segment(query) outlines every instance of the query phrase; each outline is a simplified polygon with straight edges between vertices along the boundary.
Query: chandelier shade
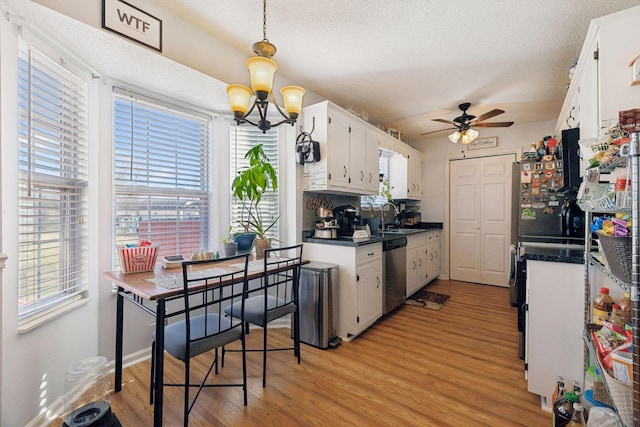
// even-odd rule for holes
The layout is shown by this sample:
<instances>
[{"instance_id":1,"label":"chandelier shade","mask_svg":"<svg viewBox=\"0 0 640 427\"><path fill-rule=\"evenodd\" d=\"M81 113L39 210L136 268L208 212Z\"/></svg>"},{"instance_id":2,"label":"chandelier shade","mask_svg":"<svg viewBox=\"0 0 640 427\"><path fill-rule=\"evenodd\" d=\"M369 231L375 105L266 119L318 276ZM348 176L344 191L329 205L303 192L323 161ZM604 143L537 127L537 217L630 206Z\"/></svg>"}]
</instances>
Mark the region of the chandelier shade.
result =
<instances>
[{"instance_id":1,"label":"chandelier shade","mask_svg":"<svg viewBox=\"0 0 640 427\"><path fill-rule=\"evenodd\" d=\"M461 131L457 130L448 136L449 140L454 143L461 141L462 144L468 144L475 140L479 136L479 132L471 128Z\"/></svg>"}]
</instances>

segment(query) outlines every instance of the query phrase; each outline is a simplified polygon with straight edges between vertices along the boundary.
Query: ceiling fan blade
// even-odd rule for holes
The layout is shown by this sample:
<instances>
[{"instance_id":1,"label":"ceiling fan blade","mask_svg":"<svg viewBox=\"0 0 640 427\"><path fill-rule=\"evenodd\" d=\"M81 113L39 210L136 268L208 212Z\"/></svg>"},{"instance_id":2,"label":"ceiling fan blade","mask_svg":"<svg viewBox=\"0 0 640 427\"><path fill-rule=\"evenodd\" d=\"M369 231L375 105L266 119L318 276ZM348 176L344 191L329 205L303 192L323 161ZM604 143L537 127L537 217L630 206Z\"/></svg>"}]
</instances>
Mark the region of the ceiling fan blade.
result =
<instances>
[{"instance_id":1,"label":"ceiling fan blade","mask_svg":"<svg viewBox=\"0 0 640 427\"><path fill-rule=\"evenodd\" d=\"M434 121L450 124L454 125L456 124L455 122L443 119L432 119L432 121Z\"/></svg>"},{"instance_id":2,"label":"ceiling fan blade","mask_svg":"<svg viewBox=\"0 0 640 427\"><path fill-rule=\"evenodd\" d=\"M504 110L496 109L494 109L476 118L476 123L496 116L505 112Z\"/></svg>"},{"instance_id":3,"label":"ceiling fan blade","mask_svg":"<svg viewBox=\"0 0 640 427\"><path fill-rule=\"evenodd\" d=\"M514 122L491 122L487 123L478 123L472 126L475 127L508 127L514 124Z\"/></svg>"},{"instance_id":4,"label":"ceiling fan blade","mask_svg":"<svg viewBox=\"0 0 640 427\"><path fill-rule=\"evenodd\" d=\"M456 129L458 128L455 127L451 128L447 128L434 131L432 131L420 134L421 135L426 135L436 133L438 132L450 130Z\"/></svg>"}]
</instances>

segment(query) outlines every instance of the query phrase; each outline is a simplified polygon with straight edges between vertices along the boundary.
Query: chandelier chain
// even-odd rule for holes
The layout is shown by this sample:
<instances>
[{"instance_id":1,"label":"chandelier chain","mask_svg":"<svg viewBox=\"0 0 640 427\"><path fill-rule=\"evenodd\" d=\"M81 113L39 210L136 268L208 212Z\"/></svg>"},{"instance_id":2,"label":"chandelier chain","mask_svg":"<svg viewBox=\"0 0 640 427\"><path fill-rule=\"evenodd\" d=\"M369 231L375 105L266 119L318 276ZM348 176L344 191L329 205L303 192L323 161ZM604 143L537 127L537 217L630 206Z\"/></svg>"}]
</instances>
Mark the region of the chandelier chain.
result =
<instances>
[{"instance_id":1,"label":"chandelier chain","mask_svg":"<svg viewBox=\"0 0 640 427\"><path fill-rule=\"evenodd\" d=\"M266 0L263 0L263 41L268 41L266 34Z\"/></svg>"}]
</instances>

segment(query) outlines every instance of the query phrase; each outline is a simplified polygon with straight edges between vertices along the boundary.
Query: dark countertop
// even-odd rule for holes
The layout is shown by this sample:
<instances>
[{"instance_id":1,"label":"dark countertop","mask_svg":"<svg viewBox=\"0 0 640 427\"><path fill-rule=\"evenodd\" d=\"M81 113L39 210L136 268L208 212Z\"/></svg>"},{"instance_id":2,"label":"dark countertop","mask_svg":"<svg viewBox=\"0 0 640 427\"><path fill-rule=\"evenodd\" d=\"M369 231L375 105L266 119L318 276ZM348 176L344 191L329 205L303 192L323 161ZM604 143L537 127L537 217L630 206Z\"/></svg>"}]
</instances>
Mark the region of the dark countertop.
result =
<instances>
[{"instance_id":1,"label":"dark countertop","mask_svg":"<svg viewBox=\"0 0 640 427\"><path fill-rule=\"evenodd\" d=\"M527 246L522 255L523 260L531 260L553 262L569 263L580 264L584 264L584 250L580 249L573 249L549 247L533 247Z\"/></svg>"},{"instance_id":2,"label":"dark countertop","mask_svg":"<svg viewBox=\"0 0 640 427\"><path fill-rule=\"evenodd\" d=\"M304 242L343 246L349 246L356 247L395 239L401 237L405 237L410 235L429 231L435 229L442 229L442 223L427 223L421 222L415 226L407 227L412 229L407 233L392 233L372 234L372 236L368 238L354 240L349 237L340 237L336 239L322 239L313 237L313 230L303 231L302 241Z\"/></svg>"}]
</instances>

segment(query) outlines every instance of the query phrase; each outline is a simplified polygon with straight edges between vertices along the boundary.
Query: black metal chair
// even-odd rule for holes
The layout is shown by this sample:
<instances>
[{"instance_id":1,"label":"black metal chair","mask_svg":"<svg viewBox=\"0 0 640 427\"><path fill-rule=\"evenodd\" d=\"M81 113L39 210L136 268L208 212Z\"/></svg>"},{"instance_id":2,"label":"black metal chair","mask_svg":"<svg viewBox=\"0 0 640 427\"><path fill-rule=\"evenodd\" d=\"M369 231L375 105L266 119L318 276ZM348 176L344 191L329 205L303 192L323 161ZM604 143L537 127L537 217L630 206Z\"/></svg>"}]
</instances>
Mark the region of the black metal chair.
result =
<instances>
[{"instance_id":1,"label":"black metal chair","mask_svg":"<svg viewBox=\"0 0 640 427\"><path fill-rule=\"evenodd\" d=\"M263 344L262 349L249 349L245 351L263 352L263 387L266 387L266 371L267 351L293 350L299 365L301 360L300 351L299 310L298 295L302 255L302 244L291 246L265 250L263 263L264 273L259 286L254 288L249 284L248 297L245 302L244 320L247 334L249 330L249 323L263 328ZM293 347L279 348L268 348L267 341L267 326L270 322L288 315L292 315L291 324L293 336ZM226 308L225 313L234 318L242 317L241 305L237 303ZM222 366L224 366L224 353L233 350L223 349L222 360Z\"/></svg>"},{"instance_id":2,"label":"black metal chair","mask_svg":"<svg viewBox=\"0 0 640 427\"><path fill-rule=\"evenodd\" d=\"M166 325L164 341L166 352L184 363L184 383L163 383L163 387L172 386L184 387L184 426L188 426L188 416L200 393L204 387L243 387L244 405L247 406L247 390L245 340L243 324L244 320L244 310L247 288L248 254L214 260L184 262L182 267L183 279L182 292L169 300L168 304L179 305L167 317L183 315L183 319ZM207 382L213 368L218 374L218 348L239 340L241 344L242 362L242 383L225 383ZM200 383L190 383L190 359L214 349L213 360L206 374ZM152 347L151 376L151 404L153 401L156 342L154 332ZM222 311L231 304L237 307L238 318L231 318ZM245 267L241 270L227 267L219 264L235 259ZM193 386L198 388L194 397L190 400L190 390Z\"/></svg>"}]
</instances>

